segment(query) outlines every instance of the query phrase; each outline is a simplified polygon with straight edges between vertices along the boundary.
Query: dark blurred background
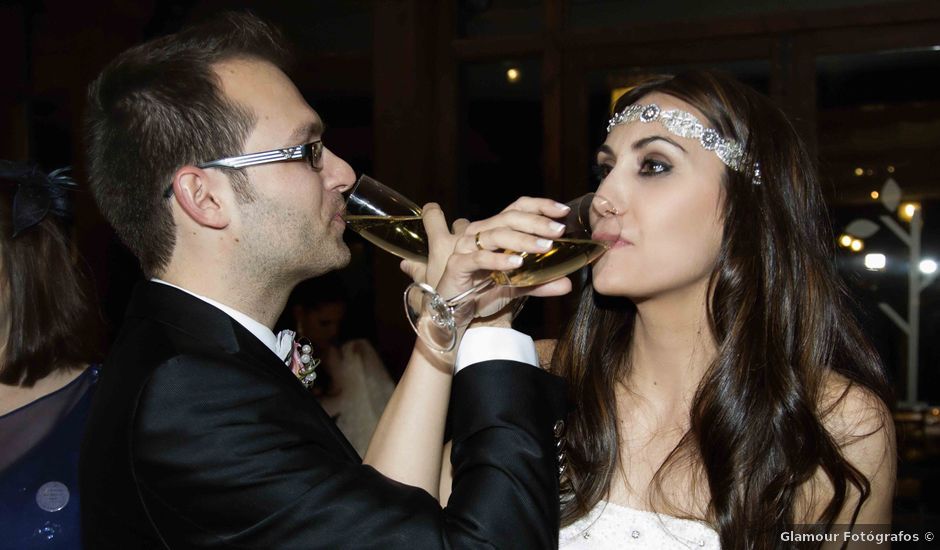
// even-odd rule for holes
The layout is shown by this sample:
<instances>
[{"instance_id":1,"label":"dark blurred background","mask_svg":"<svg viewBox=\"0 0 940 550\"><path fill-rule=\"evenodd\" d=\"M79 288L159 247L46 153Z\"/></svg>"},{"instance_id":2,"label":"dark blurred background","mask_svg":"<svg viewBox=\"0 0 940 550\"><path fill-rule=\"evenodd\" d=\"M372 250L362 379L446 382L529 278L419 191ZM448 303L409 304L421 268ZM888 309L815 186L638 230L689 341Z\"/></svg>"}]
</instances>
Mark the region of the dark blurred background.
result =
<instances>
[{"instance_id":1,"label":"dark blurred background","mask_svg":"<svg viewBox=\"0 0 940 550\"><path fill-rule=\"evenodd\" d=\"M840 267L858 301L858 312L881 354L897 390L901 467L896 511L899 524L937 524L940 433L940 296L930 260L940 260L940 177L934 163L940 158L940 69L940 2L881 0L688 0L632 1L598 0L326 0L253 2L120 0L90 2L52 1L0 2L0 41L4 77L0 92L0 158L37 160L46 170L71 163L80 182L85 178L81 124L85 87L109 59L129 46L230 9L249 9L280 26L296 46L297 62L291 76L328 124L328 145L359 170L371 174L418 201L439 201L451 216L490 216L521 194L567 199L588 190L592 152L602 142L613 94L637 75L701 66L723 68L777 101L788 113L819 159L836 235L847 234L839 253ZM394 258L349 235L354 264L342 274L350 299L347 333L373 340L394 375L399 375L414 340L400 307L405 280ZM119 324L130 289L140 276L136 263L99 216L88 193L80 195L75 233L79 250L94 274L103 309L112 329ZM554 337L571 307L570 299L531 300L518 322L536 337ZM905 210L923 221L922 236L906 216ZM907 333L919 332L918 346L910 346ZM901 329L915 319L918 331ZM851 222L861 219L872 221L868 228Z\"/></svg>"}]
</instances>

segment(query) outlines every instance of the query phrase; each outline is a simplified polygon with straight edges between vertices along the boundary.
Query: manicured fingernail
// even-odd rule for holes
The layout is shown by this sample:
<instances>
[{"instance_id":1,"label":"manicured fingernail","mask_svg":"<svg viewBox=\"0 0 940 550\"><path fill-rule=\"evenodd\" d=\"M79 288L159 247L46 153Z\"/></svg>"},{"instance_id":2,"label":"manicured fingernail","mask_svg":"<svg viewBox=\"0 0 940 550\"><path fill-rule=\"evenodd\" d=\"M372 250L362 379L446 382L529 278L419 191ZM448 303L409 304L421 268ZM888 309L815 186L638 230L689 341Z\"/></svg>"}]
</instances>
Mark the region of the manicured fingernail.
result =
<instances>
[{"instance_id":1,"label":"manicured fingernail","mask_svg":"<svg viewBox=\"0 0 940 550\"><path fill-rule=\"evenodd\" d=\"M558 208L562 210L566 211L570 210L570 206L568 206L568 205L556 202L555 205Z\"/></svg>"},{"instance_id":2,"label":"manicured fingernail","mask_svg":"<svg viewBox=\"0 0 940 550\"><path fill-rule=\"evenodd\" d=\"M537 239L536 243L539 248L543 250L548 250L552 247L553 241L545 239Z\"/></svg>"},{"instance_id":3,"label":"manicured fingernail","mask_svg":"<svg viewBox=\"0 0 940 550\"><path fill-rule=\"evenodd\" d=\"M517 267L521 266L523 262L523 258L517 255L513 255L509 257L509 262L511 266Z\"/></svg>"},{"instance_id":4,"label":"manicured fingernail","mask_svg":"<svg viewBox=\"0 0 940 550\"><path fill-rule=\"evenodd\" d=\"M562 224L557 222L551 222L550 226L553 231L558 232L562 231L566 227Z\"/></svg>"}]
</instances>

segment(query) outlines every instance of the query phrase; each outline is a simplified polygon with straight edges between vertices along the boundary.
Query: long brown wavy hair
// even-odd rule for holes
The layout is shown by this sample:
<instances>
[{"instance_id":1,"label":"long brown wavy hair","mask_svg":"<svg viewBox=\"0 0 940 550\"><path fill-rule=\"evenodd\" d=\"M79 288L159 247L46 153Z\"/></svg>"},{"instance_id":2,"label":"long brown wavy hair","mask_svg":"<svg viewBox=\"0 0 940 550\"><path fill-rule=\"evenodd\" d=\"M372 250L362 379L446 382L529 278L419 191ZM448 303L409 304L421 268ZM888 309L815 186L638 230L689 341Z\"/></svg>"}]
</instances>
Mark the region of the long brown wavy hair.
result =
<instances>
[{"instance_id":1,"label":"long brown wavy hair","mask_svg":"<svg viewBox=\"0 0 940 550\"><path fill-rule=\"evenodd\" d=\"M616 112L655 91L681 99L699 110L722 136L746 144L747 165L743 171L725 170L724 228L720 252L709 283L708 322L718 350L695 394L691 408L690 427L653 478L654 496L668 468L690 464L711 493L705 519L718 531L723 549L785 547L777 535L806 520L795 516L801 488L820 469L832 484L833 495L817 521L830 526L846 504L850 485L862 495L854 509L853 522L870 491L870 481L847 461L834 434L829 433L822 422L836 405L823 404L827 375L837 373L849 381L840 402L854 384L889 404L890 392L878 357L849 310L849 297L835 269L833 236L814 163L790 122L770 100L726 75L699 70L676 76L653 77L628 91L616 104ZM628 356L636 313L635 305L627 299L597 295L589 283L584 289L576 313L564 331L553 358L553 370L568 379L572 409L568 424L567 469L562 481L562 523L566 525L584 515L608 493L619 464L619 440L615 388L629 376ZM751 182L758 164L763 184Z\"/></svg>"}]
</instances>

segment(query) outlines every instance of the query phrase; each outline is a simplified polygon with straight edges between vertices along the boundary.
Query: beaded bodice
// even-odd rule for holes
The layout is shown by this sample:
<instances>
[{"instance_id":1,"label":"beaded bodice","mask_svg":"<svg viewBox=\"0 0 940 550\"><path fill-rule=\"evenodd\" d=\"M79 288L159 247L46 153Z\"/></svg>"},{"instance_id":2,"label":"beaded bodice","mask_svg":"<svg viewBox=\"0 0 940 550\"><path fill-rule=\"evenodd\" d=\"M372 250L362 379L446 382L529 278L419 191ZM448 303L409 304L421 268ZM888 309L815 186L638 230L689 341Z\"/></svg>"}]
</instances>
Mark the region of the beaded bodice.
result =
<instances>
[{"instance_id":1,"label":"beaded bodice","mask_svg":"<svg viewBox=\"0 0 940 550\"><path fill-rule=\"evenodd\" d=\"M720 550L718 533L705 523L631 508L604 501L600 501L588 514L561 530L559 548L566 550L599 550L633 548L639 548L709 550Z\"/></svg>"}]
</instances>

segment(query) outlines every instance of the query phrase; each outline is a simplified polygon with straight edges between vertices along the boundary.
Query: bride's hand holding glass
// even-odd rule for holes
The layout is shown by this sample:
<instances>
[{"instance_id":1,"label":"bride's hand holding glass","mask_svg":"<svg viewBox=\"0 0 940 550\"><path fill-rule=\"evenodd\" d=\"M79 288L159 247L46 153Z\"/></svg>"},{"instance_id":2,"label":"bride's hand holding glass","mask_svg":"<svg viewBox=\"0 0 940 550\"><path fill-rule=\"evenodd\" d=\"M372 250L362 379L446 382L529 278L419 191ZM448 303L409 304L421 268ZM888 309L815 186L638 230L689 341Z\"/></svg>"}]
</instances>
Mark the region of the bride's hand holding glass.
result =
<instances>
[{"instance_id":1,"label":"bride's hand holding glass","mask_svg":"<svg viewBox=\"0 0 940 550\"><path fill-rule=\"evenodd\" d=\"M401 263L402 270L425 288L434 288L443 296L456 296L478 287L494 273L507 273L518 269L523 256L544 254L552 249L554 241L564 233L564 226L556 220L564 218L570 209L565 205L546 199L523 197L492 218L470 223L465 220L456 220L450 230L439 207L432 203L423 208L423 223L428 236L430 250L427 263L406 260ZM495 286L485 292L469 294L457 310L462 328L474 317L489 316L502 310L514 298L526 295L555 296L570 292L571 285L569 279L561 278L545 284L523 288ZM426 342L432 327L415 327Z\"/></svg>"},{"instance_id":2,"label":"bride's hand holding glass","mask_svg":"<svg viewBox=\"0 0 940 550\"><path fill-rule=\"evenodd\" d=\"M565 231L565 225L559 222L571 211L569 206L548 199L524 197L519 199L495 216L465 225L447 262L447 269L452 269L455 275L454 279L441 281L435 288L440 296L455 296L490 280L493 273L507 273L515 271L522 266L524 258L549 252ZM563 294L571 290L570 282L565 277L551 283L523 287L495 286L476 296L472 308L472 317L485 317L498 312L513 299L524 295L551 296Z\"/></svg>"},{"instance_id":3,"label":"bride's hand holding glass","mask_svg":"<svg viewBox=\"0 0 940 550\"><path fill-rule=\"evenodd\" d=\"M512 229L539 234L538 216L518 211L511 207L492 220L468 225L454 253L468 250L470 235L478 253L488 253L491 249L513 258L511 268L494 268L482 279L473 274L478 283L456 294L449 293L444 285L440 286L441 292L427 284L415 283L409 286L405 293L406 312L413 327L425 344L438 351L450 351L455 346L459 332L475 317L489 315L517 296L538 295L548 287L538 287L562 278L595 260L610 246L606 235L616 236L620 234L620 212L605 198L592 192L567 203L568 209L547 201L565 213L559 221L548 221L554 240L537 242L541 246L549 246L540 250L519 248L495 239L491 242L484 235L498 235L504 225L492 226L494 219L499 218ZM514 206L544 199L526 199L518 200ZM605 236L595 239L595 234Z\"/></svg>"}]
</instances>

